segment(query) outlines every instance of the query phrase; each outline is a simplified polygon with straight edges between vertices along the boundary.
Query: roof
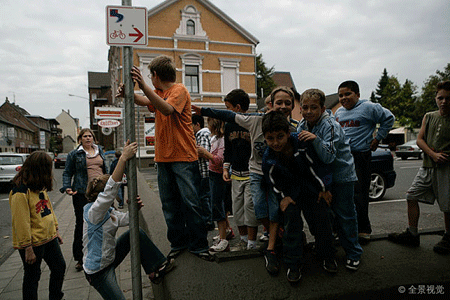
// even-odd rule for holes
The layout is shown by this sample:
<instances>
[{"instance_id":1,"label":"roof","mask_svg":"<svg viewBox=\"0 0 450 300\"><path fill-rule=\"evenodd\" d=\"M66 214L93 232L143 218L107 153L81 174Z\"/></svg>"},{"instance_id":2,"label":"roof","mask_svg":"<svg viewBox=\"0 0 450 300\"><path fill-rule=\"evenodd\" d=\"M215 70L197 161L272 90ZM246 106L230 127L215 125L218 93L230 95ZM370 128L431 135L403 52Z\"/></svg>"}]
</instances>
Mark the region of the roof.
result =
<instances>
[{"instance_id":1,"label":"roof","mask_svg":"<svg viewBox=\"0 0 450 300\"><path fill-rule=\"evenodd\" d=\"M227 15L217 7L209 1L205 0L194 0L199 3L208 9L229 26L233 28L250 42L256 45L259 44L259 40ZM156 14L170 6L181 0L166 0L148 11L148 18Z\"/></svg>"},{"instance_id":2,"label":"roof","mask_svg":"<svg viewBox=\"0 0 450 300\"><path fill-rule=\"evenodd\" d=\"M111 78L109 73L107 72L94 72L88 71L88 87L91 88L97 88L110 87L111 85Z\"/></svg>"},{"instance_id":3,"label":"roof","mask_svg":"<svg viewBox=\"0 0 450 300\"><path fill-rule=\"evenodd\" d=\"M325 106L327 109L331 109L336 106L339 102L339 98L338 93L333 93L335 94L326 95Z\"/></svg>"},{"instance_id":4,"label":"roof","mask_svg":"<svg viewBox=\"0 0 450 300\"><path fill-rule=\"evenodd\" d=\"M277 71L273 73L272 78L278 87L279 86L286 86L292 88L292 87L296 89L295 86L295 84L290 73L290 72Z\"/></svg>"}]
</instances>

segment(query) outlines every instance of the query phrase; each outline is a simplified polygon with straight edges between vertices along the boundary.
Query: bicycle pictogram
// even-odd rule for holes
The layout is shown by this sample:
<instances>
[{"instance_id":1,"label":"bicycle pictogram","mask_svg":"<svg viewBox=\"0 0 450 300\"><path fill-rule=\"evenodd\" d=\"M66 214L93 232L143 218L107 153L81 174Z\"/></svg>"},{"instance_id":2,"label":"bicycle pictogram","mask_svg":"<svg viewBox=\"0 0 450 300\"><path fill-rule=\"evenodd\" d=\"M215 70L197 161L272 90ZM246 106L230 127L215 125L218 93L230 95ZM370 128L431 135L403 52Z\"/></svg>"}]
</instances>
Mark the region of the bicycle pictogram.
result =
<instances>
[{"instance_id":1,"label":"bicycle pictogram","mask_svg":"<svg viewBox=\"0 0 450 300\"><path fill-rule=\"evenodd\" d=\"M116 39L118 36L120 39L124 39L126 38L126 34L124 33L120 30L113 30L115 31L111 33L110 36L111 39Z\"/></svg>"}]
</instances>

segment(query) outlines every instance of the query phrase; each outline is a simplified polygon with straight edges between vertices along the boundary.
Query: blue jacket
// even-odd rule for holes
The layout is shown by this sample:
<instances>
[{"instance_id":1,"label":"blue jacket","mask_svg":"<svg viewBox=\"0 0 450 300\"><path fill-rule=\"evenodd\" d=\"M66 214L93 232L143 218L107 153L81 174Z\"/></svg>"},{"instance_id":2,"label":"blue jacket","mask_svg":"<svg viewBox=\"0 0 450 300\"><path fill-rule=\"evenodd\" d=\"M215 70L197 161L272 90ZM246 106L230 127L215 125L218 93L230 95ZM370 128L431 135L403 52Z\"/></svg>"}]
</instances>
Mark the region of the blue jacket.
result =
<instances>
[{"instance_id":1,"label":"blue jacket","mask_svg":"<svg viewBox=\"0 0 450 300\"><path fill-rule=\"evenodd\" d=\"M375 138L380 141L386 137L394 124L395 118L393 114L387 109L376 103L366 100L359 100L353 108L349 110L341 106L335 113L336 120L344 128L344 132L350 140L351 151L362 152L369 151L371 142L373 139L373 134L376 128L377 124L380 124Z\"/></svg>"},{"instance_id":2,"label":"blue jacket","mask_svg":"<svg viewBox=\"0 0 450 300\"><path fill-rule=\"evenodd\" d=\"M310 142L300 142L297 137L297 133L292 133L287 141L293 145L293 156L292 161L282 162L278 153L267 147L264 153L262 165L263 171L266 181L272 185L275 192L280 200L288 196L292 198L295 202L303 197L313 196L317 196L319 192L329 190L332 182L332 174L325 164L321 163Z\"/></svg>"},{"instance_id":3,"label":"blue jacket","mask_svg":"<svg viewBox=\"0 0 450 300\"><path fill-rule=\"evenodd\" d=\"M333 182L338 183L343 183L357 181L357 177L355 169L353 156L350 149L349 139L345 134L342 127L326 112L324 112L315 126L309 129L307 122L303 119L300 124L299 133L303 130L309 131L317 136L313 143L314 148L321 161L326 164L330 164L331 170L333 174Z\"/></svg>"},{"instance_id":4,"label":"blue jacket","mask_svg":"<svg viewBox=\"0 0 450 300\"><path fill-rule=\"evenodd\" d=\"M63 173L63 185L60 190L61 194L65 192L67 188L71 188L74 191L84 194L86 190L88 182L88 176L86 162L86 154L84 150L80 148L81 145L69 153L66 160L65 169ZM101 147L97 145L99 148L99 153L103 160L103 173L106 174L105 159L103 151ZM73 176L73 182L71 181Z\"/></svg>"}]
</instances>

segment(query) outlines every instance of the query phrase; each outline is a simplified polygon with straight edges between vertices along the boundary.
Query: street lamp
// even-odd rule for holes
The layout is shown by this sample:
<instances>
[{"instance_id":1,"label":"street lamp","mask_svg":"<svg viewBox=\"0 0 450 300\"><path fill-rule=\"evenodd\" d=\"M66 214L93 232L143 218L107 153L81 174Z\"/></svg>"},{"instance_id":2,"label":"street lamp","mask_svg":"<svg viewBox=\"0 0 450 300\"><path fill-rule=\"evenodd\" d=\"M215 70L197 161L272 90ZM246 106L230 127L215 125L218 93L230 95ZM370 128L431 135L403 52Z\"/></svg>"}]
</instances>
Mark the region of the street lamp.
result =
<instances>
[{"instance_id":1,"label":"street lamp","mask_svg":"<svg viewBox=\"0 0 450 300\"><path fill-rule=\"evenodd\" d=\"M72 94L67 94L72 97L76 97L88 100L91 100L89 98L85 97Z\"/></svg>"}]
</instances>

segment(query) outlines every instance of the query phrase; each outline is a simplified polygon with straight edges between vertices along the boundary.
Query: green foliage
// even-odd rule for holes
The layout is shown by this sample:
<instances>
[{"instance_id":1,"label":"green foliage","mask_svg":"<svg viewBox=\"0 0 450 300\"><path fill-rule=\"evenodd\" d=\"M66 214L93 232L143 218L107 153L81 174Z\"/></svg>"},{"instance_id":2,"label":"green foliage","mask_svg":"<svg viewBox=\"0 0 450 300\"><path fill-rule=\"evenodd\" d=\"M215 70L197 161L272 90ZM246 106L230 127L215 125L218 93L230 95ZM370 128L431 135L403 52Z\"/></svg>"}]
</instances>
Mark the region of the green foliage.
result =
<instances>
[{"instance_id":1,"label":"green foliage","mask_svg":"<svg viewBox=\"0 0 450 300\"><path fill-rule=\"evenodd\" d=\"M424 83L421 96L417 96L417 86L412 82L408 78L402 86L395 76L389 76L385 67L381 77L378 83L376 91L371 94L370 100L379 103L383 106L391 111L395 116L398 124L411 128L420 128L423 116L427 112L433 111L437 109L435 102L435 96L436 92L435 88L438 82L445 80L450 80L450 62L443 71L437 70L435 75L431 75Z\"/></svg>"},{"instance_id":2,"label":"green foliage","mask_svg":"<svg viewBox=\"0 0 450 300\"><path fill-rule=\"evenodd\" d=\"M259 98L268 96L276 85L272 77L272 76L274 72L274 68L273 66L269 68L268 68L263 60L262 55L263 54L259 54L256 58L257 85L257 97ZM263 96L261 93L261 88L263 91Z\"/></svg>"},{"instance_id":3,"label":"green foliage","mask_svg":"<svg viewBox=\"0 0 450 300\"><path fill-rule=\"evenodd\" d=\"M424 83L424 85L422 88L422 94L418 102L417 108L416 110L422 114L432 111L437 110L437 107L435 102L436 88L438 82L446 80L450 80L450 62L444 69L444 71L437 70L435 75L431 75Z\"/></svg>"},{"instance_id":4,"label":"green foliage","mask_svg":"<svg viewBox=\"0 0 450 300\"><path fill-rule=\"evenodd\" d=\"M385 97L384 91L389 82L389 77L386 68L384 68L382 76L379 81L375 93L374 97L375 101L371 99L371 101L379 103L382 103Z\"/></svg>"},{"instance_id":5,"label":"green foliage","mask_svg":"<svg viewBox=\"0 0 450 300\"><path fill-rule=\"evenodd\" d=\"M63 149L62 140L63 140L61 136L59 134L58 136L54 137L56 136L51 137L49 143L50 141L49 151L55 153L61 153Z\"/></svg>"}]
</instances>

